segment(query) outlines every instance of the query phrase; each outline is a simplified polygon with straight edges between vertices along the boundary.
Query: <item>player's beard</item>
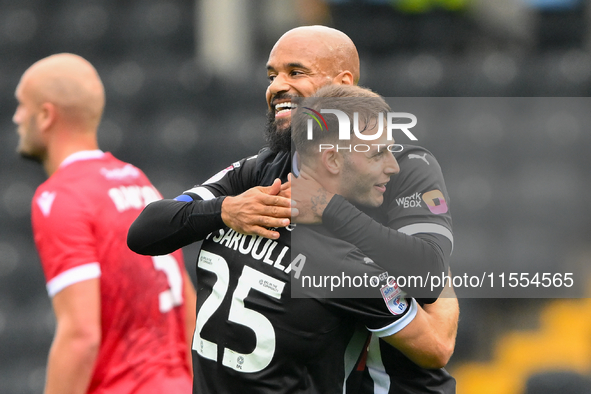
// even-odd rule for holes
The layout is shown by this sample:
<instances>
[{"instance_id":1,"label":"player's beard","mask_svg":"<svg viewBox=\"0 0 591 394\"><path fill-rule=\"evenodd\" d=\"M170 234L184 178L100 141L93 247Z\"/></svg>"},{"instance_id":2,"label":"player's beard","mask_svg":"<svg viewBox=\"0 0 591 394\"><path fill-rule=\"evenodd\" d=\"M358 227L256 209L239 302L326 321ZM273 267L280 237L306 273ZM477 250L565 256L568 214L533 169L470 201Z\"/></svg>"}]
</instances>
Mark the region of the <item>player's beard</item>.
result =
<instances>
[{"instance_id":1,"label":"player's beard","mask_svg":"<svg viewBox=\"0 0 591 394\"><path fill-rule=\"evenodd\" d=\"M25 159L28 160L32 161L39 164L43 164L43 160L41 156L39 155L21 151L17 151L20 156Z\"/></svg>"},{"instance_id":2,"label":"player's beard","mask_svg":"<svg viewBox=\"0 0 591 394\"><path fill-rule=\"evenodd\" d=\"M39 131L34 120L34 116L32 116L28 123L28 128L21 136L16 151L22 158L33 161L42 165L47 154L46 149L41 142L38 136L39 135Z\"/></svg>"},{"instance_id":3,"label":"player's beard","mask_svg":"<svg viewBox=\"0 0 591 394\"><path fill-rule=\"evenodd\" d=\"M285 120L276 121L274 111L270 110L267 114L267 119L265 132L267 141L272 152L289 152L291 149L291 129L290 120L285 119Z\"/></svg>"}]
</instances>

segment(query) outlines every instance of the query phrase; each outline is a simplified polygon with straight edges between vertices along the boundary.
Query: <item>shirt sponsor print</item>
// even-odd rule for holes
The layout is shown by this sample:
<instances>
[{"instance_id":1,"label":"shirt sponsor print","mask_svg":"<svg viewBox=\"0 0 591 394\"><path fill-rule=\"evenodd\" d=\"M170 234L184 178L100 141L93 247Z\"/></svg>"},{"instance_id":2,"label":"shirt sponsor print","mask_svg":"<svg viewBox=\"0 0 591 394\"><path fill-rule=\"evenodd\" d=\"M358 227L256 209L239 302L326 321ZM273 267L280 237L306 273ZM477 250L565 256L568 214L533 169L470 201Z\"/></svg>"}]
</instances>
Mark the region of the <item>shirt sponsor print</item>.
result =
<instances>
[{"instance_id":1,"label":"shirt sponsor print","mask_svg":"<svg viewBox=\"0 0 591 394\"><path fill-rule=\"evenodd\" d=\"M423 194L422 199L426 203L429 210L434 214L443 214L448 212L448 207L444 196L441 191L436 189Z\"/></svg>"},{"instance_id":2,"label":"shirt sponsor print","mask_svg":"<svg viewBox=\"0 0 591 394\"><path fill-rule=\"evenodd\" d=\"M396 202L398 206L402 206L404 208L411 208L420 207L422 206L421 193L417 192L409 196L404 197L396 198Z\"/></svg>"},{"instance_id":3,"label":"shirt sponsor print","mask_svg":"<svg viewBox=\"0 0 591 394\"><path fill-rule=\"evenodd\" d=\"M424 206L423 201L432 214L443 214L448 212L448 207L443 193L439 190L435 189L425 193L416 192L409 196L396 198L397 205L403 208L420 208Z\"/></svg>"},{"instance_id":4,"label":"shirt sponsor print","mask_svg":"<svg viewBox=\"0 0 591 394\"><path fill-rule=\"evenodd\" d=\"M126 164L125 166L118 168L111 169L103 168L100 169L100 174L104 176L107 180L119 180L127 178L138 178L141 173L137 168L130 164Z\"/></svg>"}]
</instances>

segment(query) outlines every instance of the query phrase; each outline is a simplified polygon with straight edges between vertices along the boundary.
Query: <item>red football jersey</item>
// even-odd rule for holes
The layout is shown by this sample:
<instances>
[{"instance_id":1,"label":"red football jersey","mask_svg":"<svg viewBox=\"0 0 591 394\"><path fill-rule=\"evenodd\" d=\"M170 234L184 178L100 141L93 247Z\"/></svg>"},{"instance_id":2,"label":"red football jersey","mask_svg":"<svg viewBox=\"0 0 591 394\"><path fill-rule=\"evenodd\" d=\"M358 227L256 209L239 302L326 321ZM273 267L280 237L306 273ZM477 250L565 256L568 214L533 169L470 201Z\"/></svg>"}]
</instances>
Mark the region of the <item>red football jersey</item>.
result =
<instances>
[{"instance_id":1,"label":"red football jersey","mask_svg":"<svg viewBox=\"0 0 591 394\"><path fill-rule=\"evenodd\" d=\"M126 242L127 230L146 204L162 197L143 173L137 168L101 151L83 151L70 156L50 178L37 189L32 205L32 217L35 242L40 255L50 297L72 284L92 278L100 278L102 341L88 393L189 393L191 389L191 377L186 355L183 297L183 259L180 250L170 255L152 257L138 255L128 249Z\"/></svg>"}]
</instances>

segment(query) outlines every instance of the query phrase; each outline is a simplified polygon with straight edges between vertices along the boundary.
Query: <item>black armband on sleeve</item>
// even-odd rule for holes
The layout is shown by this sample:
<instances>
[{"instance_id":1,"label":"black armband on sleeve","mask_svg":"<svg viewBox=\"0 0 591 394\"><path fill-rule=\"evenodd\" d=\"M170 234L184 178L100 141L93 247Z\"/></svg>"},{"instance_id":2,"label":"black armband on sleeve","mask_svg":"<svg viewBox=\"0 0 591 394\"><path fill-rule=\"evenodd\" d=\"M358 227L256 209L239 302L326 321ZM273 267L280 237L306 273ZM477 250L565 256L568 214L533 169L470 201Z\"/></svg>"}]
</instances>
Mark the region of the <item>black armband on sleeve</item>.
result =
<instances>
[{"instance_id":1,"label":"black armband on sleeve","mask_svg":"<svg viewBox=\"0 0 591 394\"><path fill-rule=\"evenodd\" d=\"M335 195L328 204L322 216L323 224L339 238L353 244L377 264L388 271L388 275L395 277L404 276L408 282L399 284L409 296L422 298L423 302L433 302L438 296L442 289L439 287L432 289L428 283L423 287L429 276L439 275L443 272L447 273L445 253L438 245L427 237L423 239L421 235L411 236L385 226L377 222L354 206L340 195ZM408 278L420 276L412 284Z\"/></svg>"},{"instance_id":2,"label":"black armband on sleeve","mask_svg":"<svg viewBox=\"0 0 591 394\"><path fill-rule=\"evenodd\" d=\"M149 204L138 217L131 226L128 233L127 242L129 248L136 253L146 255L161 255L170 253L182 247L203 239L210 233L224 226L221 216L221 206L225 197L218 197L210 200L195 200L191 202L178 201L169 199L156 201Z\"/></svg>"}]
</instances>

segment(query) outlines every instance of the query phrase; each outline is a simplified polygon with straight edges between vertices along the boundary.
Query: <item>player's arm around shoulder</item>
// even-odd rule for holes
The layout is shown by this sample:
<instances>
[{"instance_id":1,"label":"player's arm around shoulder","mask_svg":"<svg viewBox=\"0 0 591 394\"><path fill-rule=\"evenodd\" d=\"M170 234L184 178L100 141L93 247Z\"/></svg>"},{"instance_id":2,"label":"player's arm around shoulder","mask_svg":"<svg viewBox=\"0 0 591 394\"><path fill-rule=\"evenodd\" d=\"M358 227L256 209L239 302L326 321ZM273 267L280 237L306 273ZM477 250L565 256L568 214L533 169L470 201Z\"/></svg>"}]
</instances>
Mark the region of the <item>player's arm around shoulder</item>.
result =
<instances>
[{"instance_id":1,"label":"player's arm around shoulder","mask_svg":"<svg viewBox=\"0 0 591 394\"><path fill-rule=\"evenodd\" d=\"M101 342L100 284L100 278L93 278L70 285L53 296L52 303L56 317L57 325L48 360L45 394L72 394L85 393L89 385Z\"/></svg>"},{"instance_id":2,"label":"player's arm around shoulder","mask_svg":"<svg viewBox=\"0 0 591 394\"><path fill-rule=\"evenodd\" d=\"M195 186L173 199L162 199L152 202L145 207L129 228L127 239L128 247L136 253L146 255L162 255L170 253L194 242L201 240L210 233L224 226L221 216L221 207L226 196L242 192L243 188L241 178L246 177L252 172L252 161L246 158L227 167L210 178L202 184Z\"/></svg>"}]
</instances>

